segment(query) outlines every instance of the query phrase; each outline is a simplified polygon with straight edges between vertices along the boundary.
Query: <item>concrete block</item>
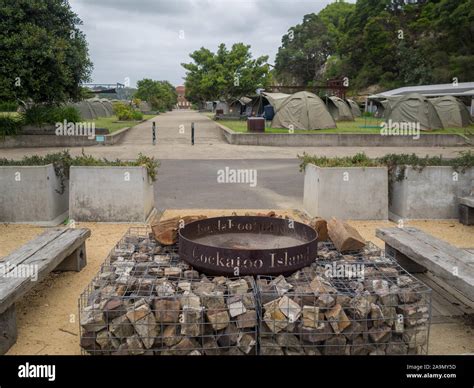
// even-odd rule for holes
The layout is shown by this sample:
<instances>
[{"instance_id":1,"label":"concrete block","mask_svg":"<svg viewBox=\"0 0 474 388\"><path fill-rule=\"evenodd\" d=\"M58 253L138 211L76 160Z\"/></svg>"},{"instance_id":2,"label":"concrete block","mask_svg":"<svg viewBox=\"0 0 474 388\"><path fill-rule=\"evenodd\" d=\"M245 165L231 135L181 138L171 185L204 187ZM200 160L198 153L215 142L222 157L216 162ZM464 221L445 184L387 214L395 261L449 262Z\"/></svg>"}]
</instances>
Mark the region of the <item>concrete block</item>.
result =
<instances>
[{"instance_id":1,"label":"concrete block","mask_svg":"<svg viewBox=\"0 0 474 388\"><path fill-rule=\"evenodd\" d=\"M472 189L474 184L474 168L467 169L464 173L454 171L452 167L446 166L433 166L425 167L420 171L410 166L406 166L403 180L393 182L391 190L391 197L389 208L392 219L457 219L459 216L459 197L468 196Z\"/></svg>"},{"instance_id":2,"label":"concrete block","mask_svg":"<svg viewBox=\"0 0 474 388\"><path fill-rule=\"evenodd\" d=\"M69 184L68 181L64 181L65 187L64 191L61 195L61 185L59 177L56 176L53 165L52 164L44 166L0 166L0 222L17 223L32 223L49 226L61 223L67 216L69 194L68 189Z\"/></svg>"},{"instance_id":3,"label":"concrete block","mask_svg":"<svg viewBox=\"0 0 474 388\"><path fill-rule=\"evenodd\" d=\"M388 173L386 167L373 167L323 168L309 164L305 170L303 207L313 217L317 216L325 218L334 217L349 220L386 220L388 216Z\"/></svg>"},{"instance_id":4,"label":"concrete block","mask_svg":"<svg viewBox=\"0 0 474 388\"><path fill-rule=\"evenodd\" d=\"M147 218L154 209L154 198L153 185L145 167L127 167L113 166L101 167L89 166L83 167L73 166L70 172L70 207L69 218L78 221L103 222L145 222Z\"/></svg>"}]
</instances>

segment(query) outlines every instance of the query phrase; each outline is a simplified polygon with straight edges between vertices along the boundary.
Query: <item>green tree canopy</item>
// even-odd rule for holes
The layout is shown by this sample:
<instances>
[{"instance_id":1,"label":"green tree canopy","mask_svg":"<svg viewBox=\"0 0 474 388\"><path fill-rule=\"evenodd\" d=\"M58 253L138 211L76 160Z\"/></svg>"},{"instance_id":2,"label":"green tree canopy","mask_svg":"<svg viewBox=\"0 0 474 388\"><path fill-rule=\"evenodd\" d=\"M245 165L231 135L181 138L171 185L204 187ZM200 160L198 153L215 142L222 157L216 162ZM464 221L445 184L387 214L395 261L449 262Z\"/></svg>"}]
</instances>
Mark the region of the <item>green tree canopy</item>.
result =
<instances>
[{"instance_id":1,"label":"green tree canopy","mask_svg":"<svg viewBox=\"0 0 474 388\"><path fill-rule=\"evenodd\" d=\"M151 106L153 110L164 111L171 110L177 102L177 94L174 86L169 81L160 81L148 79L144 79L137 82L138 89L134 96L134 97L148 102Z\"/></svg>"},{"instance_id":2,"label":"green tree canopy","mask_svg":"<svg viewBox=\"0 0 474 388\"><path fill-rule=\"evenodd\" d=\"M376 84L386 88L402 86L407 84L448 83L457 78L459 82L474 80L474 0L441 0L421 1L411 4L403 0L358 0L355 5L340 1L330 4L319 13L304 16L302 23L292 28L282 38L282 44L276 56L276 78L282 82L303 83L308 86L315 81L336 77L349 77L351 87L361 88Z\"/></svg>"},{"instance_id":3,"label":"green tree canopy","mask_svg":"<svg viewBox=\"0 0 474 388\"><path fill-rule=\"evenodd\" d=\"M185 83L187 99L195 103L201 103L205 101L221 99L228 101L233 98L240 97L249 94L254 94L257 88L264 88L270 84L270 75L267 55L253 59L249 46L242 43L235 43L230 50L222 43L215 54L206 48L202 48L190 54L193 62L181 65L187 70Z\"/></svg>"},{"instance_id":4,"label":"green tree canopy","mask_svg":"<svg viewBox=\"0 0 474 388\"><path fill-rule=\"evenodd\" d=\"M77 28L83 23L71 9L67 0L0 0L0 46L2 54L0 56L0 100L13 100L18 99L24 101L31 100L37 103L59 103L67 100L80 98L81 92L80 83L88 81L92 70L92 64L89 58L85 35Z\"/></svg>"}]
</instances>

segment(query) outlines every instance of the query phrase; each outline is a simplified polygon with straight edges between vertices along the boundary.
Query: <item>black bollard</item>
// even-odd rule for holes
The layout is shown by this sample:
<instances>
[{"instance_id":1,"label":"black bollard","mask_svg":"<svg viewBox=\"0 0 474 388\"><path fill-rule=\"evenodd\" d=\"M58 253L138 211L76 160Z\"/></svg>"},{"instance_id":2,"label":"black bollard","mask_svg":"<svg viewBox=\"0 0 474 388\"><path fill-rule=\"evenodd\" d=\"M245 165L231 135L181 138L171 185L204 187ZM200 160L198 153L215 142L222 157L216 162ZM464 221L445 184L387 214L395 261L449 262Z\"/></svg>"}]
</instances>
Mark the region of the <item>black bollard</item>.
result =
<instances>
[{"instance_id":1,"label":"black bollard","mask_svg":"<svg viewBox=\"0 0 474 388\"><path fill-rule=\"evenodd\" d=\"M153 145L156 145L156 126L155 122L152 122L152 139Z\"/></svg>"},{"instance_id":2,"label":"black bollard","mask_svg":"<svg viewBox=\"0 0 474 388\"><path fill-rule=\"evenodd\" d=\"M195 131L194 122L192 122L191 127L191 144L194 145L194 137Z\"/></svg>"}]
</instances>

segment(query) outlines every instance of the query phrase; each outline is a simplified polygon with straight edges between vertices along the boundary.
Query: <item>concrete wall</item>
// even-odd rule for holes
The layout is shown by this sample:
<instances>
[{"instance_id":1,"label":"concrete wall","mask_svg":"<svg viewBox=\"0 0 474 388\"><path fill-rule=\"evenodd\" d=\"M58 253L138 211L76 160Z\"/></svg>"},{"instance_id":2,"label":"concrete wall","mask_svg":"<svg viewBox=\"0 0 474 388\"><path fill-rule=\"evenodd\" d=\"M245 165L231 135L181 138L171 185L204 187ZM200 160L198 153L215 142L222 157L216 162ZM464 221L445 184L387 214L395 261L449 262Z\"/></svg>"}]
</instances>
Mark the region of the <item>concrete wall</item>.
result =
<instances>
[{"instance_id":1,"label":"concrete wall","mask_svg":"<svg viewBox=\"0 0 474 388\"><path fill-rule=\"evenodd\" d=\"M65 181L65 190L63 194L60 194L56 191L61 191L60 179L55 174L53 164L45 166L4 166L0 167L0 222L19 223L37 223L41 225L56 225L62 222L68 214L64 214L68 209L68 181Z\"/></svg>"},{"instance_id":2,"label":"concrete wall","mask_svg":"<svg viewBox=\"0 0 474 388\"><path fill-rule=\"evenodd\" d=\"M460 173L458 174L450 167L425 167L422 171L417 171L412 167L406 167L405 174L405 178L399 182L395 181L392 186L391 191L391 199L389 207L391 218L396 220L401 218L412 219L458 219L458 197L469 195L474 186L474 168L468 169L464 174Z\"/></svg>"},{"instance_id":3,"label":"concrete wall","mask_svg":"<svg viewBox=\"0 0 474 388\"><path fill-rule=\"evenodd\" d=\"M341 168L321 168L310 163L305 170L303 208L312 216L319 216L325 218L333 217L350 220L386 220L388 216L388 173L386 167L377 167L363 168L359 167Z\"/></svg>"},{"instance_id":4,"label":"concrete wall","mask_svg":"<svg viewBox=\"0 0 474 388\"><path fill-rule=\"evenodd\" d=\"M419 139L414 140L412 137L402 136L383 136L375 134L350 134L346 133L342 134L304 134L298 133L292 134L280 133L276 134L268 133L261 134L253 133L241 133L235 132L216 122L217 127L221 130L227 142L236 145L284 146L351 146L372 147L377 146L392 147L419 147L460 146L469 146L465 138L459 135L451 134L422 134Z\"/></svg>"},{"instance_id":5,"label":"concrete wall","mask_svg":"<svg viewBox=\"0 0 474 388\"><path fill-rule=\"evenodd\" d=\"M0 138L0 149L5 148L25 148L48 147L81 147L94 146L98 144L111 145L120 143L130 127L127 127L108 135L104 135L104 143L98 143L95 139L89 139L85 136L67 136L45 135L40 134L36 135L29 135L7 136L4 140Z\"/></svg>"},{"instance_id":6,"label":"concrete wall","mask_svg":"<svg viewBox=\"0 0 474 388\"><path fill-rule=\"evenodd\" d=\"M71 167L70 178L70 209L69 216L76 221L117 222L145 222L154 208L154 199L153 184L149 178L145 167Z\"/></svg>"}]
</instances>

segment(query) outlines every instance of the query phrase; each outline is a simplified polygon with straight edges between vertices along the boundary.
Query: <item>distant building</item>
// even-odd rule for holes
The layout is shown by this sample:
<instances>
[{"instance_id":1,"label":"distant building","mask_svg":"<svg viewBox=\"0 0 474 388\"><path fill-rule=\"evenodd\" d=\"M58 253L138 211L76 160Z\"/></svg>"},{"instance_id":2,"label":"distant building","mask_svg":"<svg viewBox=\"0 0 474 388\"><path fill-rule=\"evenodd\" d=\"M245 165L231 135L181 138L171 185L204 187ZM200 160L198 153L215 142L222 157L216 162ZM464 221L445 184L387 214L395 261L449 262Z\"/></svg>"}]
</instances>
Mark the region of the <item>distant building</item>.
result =
<instances>
[{"instance_id":1,"label":"distant building","mask_svg":"<svg viewBox=\"0 0 474 388\"><path fill-rule=\"evenodd\" d=\"M177 102L178 109L190 109L191 107L191 103L188 101L187 100L185 96L185 87L183 86L179 86L175 88L178 95Z\"/></svg>"}]
</instances>

